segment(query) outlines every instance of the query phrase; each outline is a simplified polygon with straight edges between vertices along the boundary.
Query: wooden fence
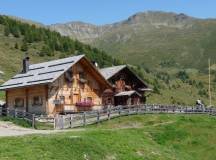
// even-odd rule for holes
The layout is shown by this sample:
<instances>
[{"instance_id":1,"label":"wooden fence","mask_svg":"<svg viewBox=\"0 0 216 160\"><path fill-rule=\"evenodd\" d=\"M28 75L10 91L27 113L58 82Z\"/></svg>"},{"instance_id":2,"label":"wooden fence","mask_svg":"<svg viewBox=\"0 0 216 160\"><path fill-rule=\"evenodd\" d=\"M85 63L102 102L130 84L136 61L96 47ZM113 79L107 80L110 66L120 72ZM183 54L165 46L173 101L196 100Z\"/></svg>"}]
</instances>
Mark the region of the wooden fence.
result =
<instances>
[{"instance_id":1,"label":"wooden fence","mask_svg":"<svg viewBox=\"0 0 216 160\"><path fill-rule=\"evenodd\" d=\"M55 117L54 124L54 128L57 129L61 129L72 128L76 127L83 126L90 124L98 123L102 121L109 120L109 119L121 116L131 115L136 114L148 114L159 113L180 114L208 114L214 116L216 116L216 110L212 108L207 109L198 107L184 106L160 105L138 105L134 106L122 106L114 107L107 109L96 111L90 111L86 112L78 113L63 115L58 115Z\"/></svg>"},{"instance_id":2,"label":"wooden fence","mask_svg":"<svg viewBox=\"0 0 216 160\"><path fill-rule=\"evenodd\" d=\"M0 107L0 116L9 116L11 117L23 119L30 122L33 128L35 128L35 118L36 118L35 114L29 113L24 111L20 111L15 109L11 109L3 107Z\"/></svg>"},{"instance_id":3,"label":"wooden fence","mask_svg":"<svg viewBox=\"0 0 216 160\"><path fill-rule=\"evenodd\" d=\"M35 128L36 121L43 122L43 120L46 124L49 120L49 123L54 125L54 129L62 129L73 128L101 122L102 121L108 120L116 117L137 114L154 114L158 113L179 114L206 114L214 116L216 116L216 109L212 108L205 109L205 108L186 106L164 105L149 105L144 105L125 106L109 107L111 108L96 111L78 112L78 113L62 115L57 115L53 118L49 118L47 121L47 117L39 116L37 116L34 114L23 111L19 111L15 109L11 109L2 107L0 107L0 116L9 116L11 117L24 119L30 122L31 123L33 128Z\"/></svg>"}]
</instances>

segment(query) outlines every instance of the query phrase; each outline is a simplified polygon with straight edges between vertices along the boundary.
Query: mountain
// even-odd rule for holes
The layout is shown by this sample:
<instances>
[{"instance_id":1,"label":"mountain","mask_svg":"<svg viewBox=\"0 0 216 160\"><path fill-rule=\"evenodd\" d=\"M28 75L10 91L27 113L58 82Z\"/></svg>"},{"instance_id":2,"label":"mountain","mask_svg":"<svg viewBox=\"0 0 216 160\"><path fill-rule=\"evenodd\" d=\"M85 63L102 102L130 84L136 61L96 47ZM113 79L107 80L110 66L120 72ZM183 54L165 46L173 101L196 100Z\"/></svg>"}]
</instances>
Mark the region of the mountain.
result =
<instances>
[{"instance_id":1,"label":"mountain","mask_svg":"<svg viewBox=\"0 0 216 160\"><path fill-rule=\"evenodd\" d=\"M200 19L188 16L182 13L178 14L169 12L151 11L147 12L141 12L133 15L127 19L116 23L106 25L98 26L91 24L80 22L72 22L64 24L57 24L49 26L49 28L56 31L63 35L72 37L81 41L87 43L104 50L113 56L133 64L140 65L144 68L149 67L154 69L163 67L165 65L173 66L179 68L195 68L201 70L207 70L207 59L210 58L214 61L216 60L216 19Z\"/></svg>"},{"instance_id":2,"label":"mountain","mask_svg":"<svg viewBox=\"0 0 216 160\"><path fill-rule=\"evenodd\" d=\"M81 41L73 40L78 37L68 37L60 35L58 32L50 31L47 26L43 28L43 25L37 25L28 20L27 21L0 15L0 55L1 59L0 64L0 84L11 77L16 73L21 71L21 62L26 53L28 53L32 63L42 62L65 57L82 53L85 53L87 57L98 62L100 67L122 64L122 60L111 57L112 52L108 53L90 45L79 42ZM166 61L160 65L163 70L159 70L159 66L156 71L152 71L151 67L144 68L140 66L130 65L135 72L154 90L153 93L147 95L147 103L176 104L188 104L192 105L199 98L203 100L207 105L208 99L208 75L201 73L196 69L189 69L181 70L181 68L177 66L170 61ZM86 40L90 38L92 40L91 44L97 40L99 40L99 35L103 34L104 38L105 36L111 34L115 37L115 33L109 32L110 28L115 29L117 33L119 26L125 25L124 29L119 30L123 32L130 25L137 26L133 24L146 20L132 17L125 21L105 26L106 29L95 29L89 30L88 34L86 34ZM172 22L167 20L166 25L169 25L173 27L181 27L190 28L191 24L180 23L176 25L173 18ZM113 37L114 42L110 41L110 45L114 45L120 49L123 50L128 48L128 46L122 45ZM212 86L212 103L216 103L216 87ZM179 16L186 21L196 21L196 19L189 17L184 19L184 15ZM207 44L211 47L214 46L214 41L210 38ZM152 54L146 56L144 60L149 61L152 61ZM135 54L130 58L137 58L139 60L143 60ZM4 92L0 92L0 99L4 99ZM212 76L212 83L216 82L216 77ZM132 60L129 58L124 60L127 63ZM133 32L128 32L127 35L133 35ZM161 58L157 54L156 60ZM131 51L136 48L132 45ZM83 26L88 28L88 25L82 24ZM131 27L132 29L136 31L135 27ZM130 43L127 38L125 42ZM92 39L93 35L98 35ZM124 53L123 51L115 53ZM151 30L151 26L147 29ZM77 29L78 32L81 29ZM137 52L139 51L137 47ZM200 57L195 58L199 59Z\"/></svg>"}]
</instances>

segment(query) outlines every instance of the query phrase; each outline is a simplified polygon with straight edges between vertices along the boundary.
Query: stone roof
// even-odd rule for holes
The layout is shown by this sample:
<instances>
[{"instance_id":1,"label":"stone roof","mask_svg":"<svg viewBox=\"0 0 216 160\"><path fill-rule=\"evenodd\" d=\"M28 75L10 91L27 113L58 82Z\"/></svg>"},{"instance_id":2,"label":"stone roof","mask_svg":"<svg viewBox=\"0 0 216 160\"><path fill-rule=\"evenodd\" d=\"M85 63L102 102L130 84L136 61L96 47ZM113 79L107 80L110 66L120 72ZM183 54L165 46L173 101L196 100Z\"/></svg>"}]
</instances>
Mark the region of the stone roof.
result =
<instances>
[{"instance_id":1,"label":"stone roof","mask_svg":"<svg viewBox=\"0 0 216 160\"><path fill-rule=\"evenodd\" d=\"M34 64L30 65L29 67L29 71L26 73L20 73L16 75L6 82L0 86L0 90L3 90L13 88L28 86L39 84L44 84L53 82L58 78L66 71L76 63L82 58L85 56L83 55L77 55L79 56L67 57L69 58L60 59L42 63Z\"/></svg>"},{"instance_id":2,"label":"stone roof","mask_svg":"<svg viewBox=\"0 0 216 160\"><path fill-rule=\"evenodd\" d=\"M141 96L139 93L134 90L130 90L132 91L125 91L118 93L115 95L116 97L123 96L130 96L134 94L138 94L136 95Z\"/></svg>"},{"instance_id":3,"label":"stone roof","mask_svg":"<svg viewBox=\"0 0 216 160\"><path fill-rule=\"evenodd\" d=\"M105 77L106 80L108 80L116 74L122 70L126 68L128 68L130 72L132 72L135 77L143 84L147 87L145 88L148 88L148 85L137 75L128 67L126 66L128 65L118 65L120 66L115 66L111 67L103 68L99 70L101 74Z\"/></svg>"},{"instance_id":4,"label":"stone roof","mask_svg":"<svg viewBox=\"0 0 216 160\"><path fill-rule=\"evenodd\" d=\"M104 68L100 69L100 72L105 78L106 79L108 80L110 78L123 69L127 67L126 65L118 65L120 66L116 66Z\"/></svg>"}]
</instances>

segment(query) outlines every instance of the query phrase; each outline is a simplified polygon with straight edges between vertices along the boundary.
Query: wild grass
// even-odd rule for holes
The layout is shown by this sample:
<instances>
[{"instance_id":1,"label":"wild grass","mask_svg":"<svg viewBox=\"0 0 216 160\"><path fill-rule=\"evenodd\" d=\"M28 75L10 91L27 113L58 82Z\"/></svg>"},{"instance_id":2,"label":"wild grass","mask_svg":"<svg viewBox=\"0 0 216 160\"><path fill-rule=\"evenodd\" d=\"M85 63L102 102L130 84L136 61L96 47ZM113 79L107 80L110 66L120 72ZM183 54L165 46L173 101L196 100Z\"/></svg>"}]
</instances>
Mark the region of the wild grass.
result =
<instances>
[{"instance_id":1,"label":"wild grass","mask_svg":"<svg viewBox=\"0 0 216 160\"><path fill-rule=\"evenodd\" d=\"M16 118L9 116L0 116L0 121L4 121L11 122L16 125L27 128L32 128L32 122L29 121L21 118ZM35 129L42 130L52 130L54 128L53 124L45 123L36 121L35 124Z\"/></svg>"},{"instance_id":2,"label":"wild grass","mask_svg":"<svg viewBox=\"0 0 216 160\"><path fill-rule=\"evenodd\" d=\"M96 125L89 126L82 130L81 130L49 135L32 135L21 137L0 138L0 159L14 159L18 160L29 159L27 160L42 159L46 160L53 159L60 159L87 160L85 159L94 160L139 160L143 159L152 160L171 160L175 159L182 160L210 160L215 159L216 155L215 151L216 149L215 142L216 144L216 118L203 115L170 115L162 114L160 115L137 115L118 118Z\"/></svg>"},{"instance_id":3,"label":"wild grass","mask_svg":"<svg viewBox=\"0 0 216 160\"><path fill-rule=\"evenodd\" d=\"M30 122L23 119L15 118L8 116L1 116L0 119L0 121L5 121L12 122L12 123L17 125L20 126L28 128L32 127L31 123Z\"/></svg>"}]
</instances>

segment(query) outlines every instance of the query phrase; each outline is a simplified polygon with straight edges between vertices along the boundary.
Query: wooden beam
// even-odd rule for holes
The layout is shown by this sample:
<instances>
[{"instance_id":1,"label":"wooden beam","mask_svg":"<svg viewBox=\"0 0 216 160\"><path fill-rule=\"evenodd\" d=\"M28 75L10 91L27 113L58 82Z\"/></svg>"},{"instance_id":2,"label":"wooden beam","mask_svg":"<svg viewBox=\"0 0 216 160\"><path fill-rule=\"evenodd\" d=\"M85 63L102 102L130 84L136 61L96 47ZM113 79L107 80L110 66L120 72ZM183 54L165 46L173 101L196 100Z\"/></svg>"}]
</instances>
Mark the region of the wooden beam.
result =
<instances>
[{"instance_id":1,"label":"wooden beam","mask_svg":"<svg viewBox=\"0 0 216 160\"><path fill-rule=\"evenodd\" d=\"M48 114L49 107L48 96L48 85L45 85L45 113Z\"/></svg>"},{"instance_id":2,"label":"wooden beam","mask_svg":"<svg viewBox=\"0 0 216 160\"><path fill-rule=\"evenodd\" d=\"M8 108L8 91L6 89L5 93L6 99L6 108Z\"/></svg>"},{"instance_id":3,"label":"wooden beam","mask_svg":"<svg viewBox=\"0 0 216 160\"><path fill-rule=\"evenodd\" d=\"M29 94L28 96L29 92L29 89L27 88L25 89L26 99L26 112L30 111L29 110Z\"/></svg>"}]
</instances>

